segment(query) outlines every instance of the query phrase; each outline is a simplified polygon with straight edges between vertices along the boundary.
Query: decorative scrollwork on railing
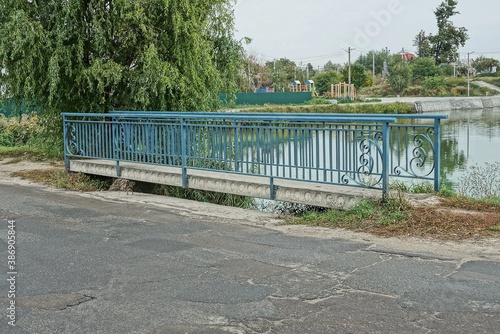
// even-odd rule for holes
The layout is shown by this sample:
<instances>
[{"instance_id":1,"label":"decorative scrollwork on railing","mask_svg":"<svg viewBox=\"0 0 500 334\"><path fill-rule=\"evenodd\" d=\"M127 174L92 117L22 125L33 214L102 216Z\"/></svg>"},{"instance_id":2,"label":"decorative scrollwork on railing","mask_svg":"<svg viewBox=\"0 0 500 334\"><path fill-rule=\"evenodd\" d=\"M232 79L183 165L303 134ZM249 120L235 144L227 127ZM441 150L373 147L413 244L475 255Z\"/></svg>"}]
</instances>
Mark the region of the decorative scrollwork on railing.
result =
<instances>
[{"instance_id":1,"label":"decorative scrollwork on railing","mask_svg":"<svg viewBox=\"0 0 500 334\"><path fill-rule=\"evenodd\" d=\"M341 178L342 183L347 185L352 182L358 185L372 187L376 186L382 182L382 173L377 171L378 161L382 162L382 151L381 144L383 136L381 132L378 132L373 135L373 138L365 138L360 141L359 146L359 155L358 159L359 165L354 172L344 174Z\"/></svg>"},{"instance_id":2,"label":"decorative scrollwork on railing","mask_svg":"<svg viewBox=\"0 0 500 334\"><path fill-rule=\"evenodd\" d=\"M79 147L76 134L76 130L74 125L70 123L67 123L66 126L66 154L75 156L82 155L83 155L83 150Z\"/></svg>"},{"instance_id":3,"label":"decorative scrollwork on railing","mask_svg":"<svg viewBox=\"0 0 500 334\"><path fill-rule=\"evenodd\" d=\"M414 135L413 142L412 157L407 164L409 168L404 168L401 166L397 166L393 168L393 172L396 176L400 176L404 173L411 176L418 177L426 177L432 174L435 168L435 162L430 159L432 153L434 156L434 143L432 138L434 137L434 129L429 127L425 133L423 133ZM428 161L432 161L429 165Z\"/></svg>"},{"instance_id":4,"label":"decorative scrollwork on railing","mask_svg":"<svg viewBox=\"0 0 500 334\"><path fill-rule=\"evenodd\" d=\"M112 126L114 127L113 131L113 140L114 158L117 159L121 157L124 153L124 151L126 147L126 125L124 123L120 123Z\"/></svg>"}]
</instances>

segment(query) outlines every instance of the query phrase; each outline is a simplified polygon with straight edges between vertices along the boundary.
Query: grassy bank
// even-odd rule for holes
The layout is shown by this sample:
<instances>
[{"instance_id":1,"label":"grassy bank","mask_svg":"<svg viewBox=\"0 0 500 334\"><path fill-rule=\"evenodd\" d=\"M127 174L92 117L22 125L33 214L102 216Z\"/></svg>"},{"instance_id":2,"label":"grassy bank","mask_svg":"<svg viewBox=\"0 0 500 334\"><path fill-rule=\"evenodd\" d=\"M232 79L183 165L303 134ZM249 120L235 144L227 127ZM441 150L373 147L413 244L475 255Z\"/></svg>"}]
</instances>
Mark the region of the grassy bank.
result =
<instances>
[{"instance_id":1,"label":"grassy bank","mask_svg":"<svg viewBox=\"0 0 500 334\"><path fill-rule=\"evenodd\" d=\"M258 112L281 113L337 113L360 114L414 114L415 112L414 106L406 103L398 102L394 103L383 104L379 103L361 103L323 104L301 105L288 105L284 106L280 105L268 105L261 107L249 107L242 109L246 112Z\"/></svg>"},{"instance_id":2,"label":"grassy bank","mask_svg":"<svg viewBox=\"0 0 500 334\"><path fill-rule=\"evenodd\" d=\"M303 224L331 228L339 228L389 237L396 236L404 236L421 237L445 240L455 240L490 237L500 237L500 199L478 200L462 196L444 197L436 197L437 202L431 204L413 203L404 197L394 197L389 199L387 203L383 203L379 200L373 199L365 199L348 211L332 210L324 212L311 212L303 216L287 219L287 224Z\"/></svg>"}]
</instances>

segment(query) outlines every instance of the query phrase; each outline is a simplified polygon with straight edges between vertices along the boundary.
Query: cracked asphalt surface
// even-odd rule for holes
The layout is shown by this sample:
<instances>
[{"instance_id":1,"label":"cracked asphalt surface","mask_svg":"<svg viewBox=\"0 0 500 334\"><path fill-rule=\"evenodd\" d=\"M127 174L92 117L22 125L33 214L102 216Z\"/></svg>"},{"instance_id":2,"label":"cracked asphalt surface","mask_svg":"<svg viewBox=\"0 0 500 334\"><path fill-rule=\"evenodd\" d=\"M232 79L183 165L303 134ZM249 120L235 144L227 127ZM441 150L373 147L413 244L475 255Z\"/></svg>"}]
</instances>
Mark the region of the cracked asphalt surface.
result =
<instances>
[{"instance_id":1,"label":"cracked asphalt surface","mask_svg":"<svg viewBox=\"0 0 500 334\"><path fill-rule=\"evenodd\" d=\"M290 233L270 222L275 218L246 211L212 206L220 215L202 215L207 205L183 201L188 208L179 213L174 199L140 195L86 194L4 182L0 187L0 258L7 266L7 220L16 220L18 275L16 285L17 322L15 327L8 326L6 314L8 285L5 270L0 283L0 302L4 311L0 323L0 333L166 333L170 334L291 333L500 333L500 246L481 253L435 251L430 241L425 249L399 248L380 241Z\"/></svg>"}]
</instances>

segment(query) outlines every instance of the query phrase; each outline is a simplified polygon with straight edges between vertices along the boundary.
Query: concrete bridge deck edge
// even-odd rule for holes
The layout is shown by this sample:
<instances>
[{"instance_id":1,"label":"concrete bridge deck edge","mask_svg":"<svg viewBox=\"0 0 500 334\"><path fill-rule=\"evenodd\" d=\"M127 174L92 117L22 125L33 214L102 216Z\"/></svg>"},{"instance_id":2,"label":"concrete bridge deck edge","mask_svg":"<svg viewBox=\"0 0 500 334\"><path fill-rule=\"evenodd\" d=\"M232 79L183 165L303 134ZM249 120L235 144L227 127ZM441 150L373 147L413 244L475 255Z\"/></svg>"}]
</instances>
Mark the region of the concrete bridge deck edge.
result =
<instances>
[{"instance_id":1,"label":"concrete bridge deck edge","mask_svg":"<svg viewBox=\"0 0 500 334\"><path fill-rule=\"evenodd\" d=\"M349 186L327 185L323 184L290 180L274 179L274 188L275 200L284 201L331 208L348 209L364 198L370 197L381 198L382 194L381 190L359 188ZM70 160L70 171L103 176L182 187L182 169L174 167L149 165L140 163L120 162L121 175L117 176L116 161L104 160ZM266 199L270 198L271 193L269 177L264 177L226 173L222 172L191 169L187 169L188 188L209 191L220 192Z\"/></svg>"}]
</instances>

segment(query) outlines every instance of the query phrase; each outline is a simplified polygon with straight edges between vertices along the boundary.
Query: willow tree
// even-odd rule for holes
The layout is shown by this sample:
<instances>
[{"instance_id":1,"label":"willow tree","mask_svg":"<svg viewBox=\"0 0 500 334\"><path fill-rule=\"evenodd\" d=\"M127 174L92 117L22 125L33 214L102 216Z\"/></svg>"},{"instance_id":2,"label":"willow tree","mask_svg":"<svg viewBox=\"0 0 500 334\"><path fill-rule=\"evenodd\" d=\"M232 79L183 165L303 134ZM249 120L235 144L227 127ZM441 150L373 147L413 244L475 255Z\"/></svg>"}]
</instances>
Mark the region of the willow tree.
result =
<instances>
[{"instance_id":1,"label":"willow tree","mask_svg":"<svg viewBox=\"0 0 500 334\"><path fill-rule=\"evenodd\" d=\"M230 91L234 85L233 68L237 66L242 46L233 40L233 27L232 0L200 0L196 1L172 0L59 0L36 1L3 0L0 6L0 59L3 70L0 83L4 87L6 96L14 99L32 101L46 112L75 111L107 111L111 109L160 110L207 110L215 107L220 90Z\"/></svg>"}]
</instances>

